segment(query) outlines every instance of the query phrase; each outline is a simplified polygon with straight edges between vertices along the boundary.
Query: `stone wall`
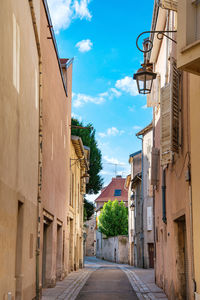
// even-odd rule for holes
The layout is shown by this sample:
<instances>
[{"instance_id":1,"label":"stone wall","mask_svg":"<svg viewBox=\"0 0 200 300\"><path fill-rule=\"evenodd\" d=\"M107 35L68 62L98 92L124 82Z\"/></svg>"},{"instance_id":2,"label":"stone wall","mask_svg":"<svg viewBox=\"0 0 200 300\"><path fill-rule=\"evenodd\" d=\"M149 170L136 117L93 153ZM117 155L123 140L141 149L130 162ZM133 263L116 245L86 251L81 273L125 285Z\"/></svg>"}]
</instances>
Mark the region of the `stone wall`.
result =
<instances>
[{"instance_id":1,"label":"stone wall","mask_svg":"<svg viewBox=\"0 0 200 300\"><path fill-rule=\"evenodd\" d=\"M128 237L126 236L115 236L117 237L103 238L102 239L102 247L98 253L100 258L110 261L118 263L124 263L128 264L128 248L129 250L128 243Z\"/></svg>"},{"instance_id":2,"label":"stone wall","mask_svg":"<svg viewBox=\"0 0 200 300\"><path fill-rule=\"evenodd\" d=\"M86 242L86 256L94 256L96 253L96 241L95 239L96 235L95 231L96 225L96 219L94 215L93 215L90 220L89 220L85 222L86 228L86 235L87 233Z\"/></svg>"}]
</instances>

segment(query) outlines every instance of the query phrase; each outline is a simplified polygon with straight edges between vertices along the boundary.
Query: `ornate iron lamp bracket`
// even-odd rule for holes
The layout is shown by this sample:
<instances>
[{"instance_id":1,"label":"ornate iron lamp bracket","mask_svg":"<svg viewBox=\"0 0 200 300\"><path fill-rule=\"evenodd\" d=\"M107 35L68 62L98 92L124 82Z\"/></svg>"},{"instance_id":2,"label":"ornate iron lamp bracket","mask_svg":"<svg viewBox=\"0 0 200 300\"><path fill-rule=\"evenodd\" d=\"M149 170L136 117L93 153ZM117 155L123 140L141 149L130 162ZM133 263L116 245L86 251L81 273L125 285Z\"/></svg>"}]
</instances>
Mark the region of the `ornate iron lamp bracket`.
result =
<instances>
[{"instance_id":1,"label":"ornate iron lamp bracket","mask_svg":"<svg viewBox=\"0 0 200 300\"><path fill-rule=\"evenodd\" d=\"M147 45L148 43L148 49L146 46L145 49L141 49L138 44L139 38L144 34L153 33L157 34L157 39L162 40L164 36L172 41L172 42L177 43L176 40L172 39L168 34L172 33L176 33L178 31L145 31L138 35L138 36L136 40L136 45L139 51L144 52L142 53L147 53L151 51L153 47L153 43L149 38L145 40L145 44Z\"/></svg>"}]
</instances>

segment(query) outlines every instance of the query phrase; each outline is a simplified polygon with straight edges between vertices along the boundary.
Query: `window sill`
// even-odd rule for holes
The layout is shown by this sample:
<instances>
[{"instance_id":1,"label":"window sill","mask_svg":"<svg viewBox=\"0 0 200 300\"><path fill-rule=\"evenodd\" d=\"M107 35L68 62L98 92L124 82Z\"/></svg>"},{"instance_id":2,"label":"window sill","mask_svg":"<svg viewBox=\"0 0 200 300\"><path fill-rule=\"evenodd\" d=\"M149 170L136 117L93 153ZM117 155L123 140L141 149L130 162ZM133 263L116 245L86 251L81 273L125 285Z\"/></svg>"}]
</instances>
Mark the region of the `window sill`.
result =
<instances>
[{"instance_id":1,"label":"window sill","mask_svg":"<svg viewBox=\"0 0 200 300\"><path fill-rule=\"evenodd\" d=\"M181 49L181 53L183 53L191 49L196 46L200 45L200 40L199 40L197 41L196 41Z\"/></svg>"}]
</instances>

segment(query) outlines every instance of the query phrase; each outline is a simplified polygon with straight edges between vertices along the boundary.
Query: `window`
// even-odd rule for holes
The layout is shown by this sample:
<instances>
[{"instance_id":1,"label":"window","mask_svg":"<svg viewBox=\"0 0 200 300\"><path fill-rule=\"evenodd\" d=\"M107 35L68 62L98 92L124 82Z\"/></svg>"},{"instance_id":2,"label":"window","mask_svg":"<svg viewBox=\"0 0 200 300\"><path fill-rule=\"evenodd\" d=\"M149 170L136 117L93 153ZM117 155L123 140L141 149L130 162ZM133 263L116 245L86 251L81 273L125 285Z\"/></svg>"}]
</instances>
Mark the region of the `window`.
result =
<instances>
[{"instance_id":1,"label":"window","mask_svg":"<svg viewBox=\"0 0 200 300\"><path fill-rule=\"evenodd\" d=\"M176 0L161 0L160 2L160 6L165 9L169 9L172 10L177 11L178 1Z\"/></svg>"},{"instance_id":2,"label":"window","mask_svg":"<svg viewBox=\"0 0 200 300\"><path fill-rule=\"evenodd\" d=\"M15 15L13 13L13 83L18 93L19 93L20 85L20 33L19 24L17 23Z\"/></svg>"},{"instance_id":3,"label":"window","mask_svg":"<svg viewBox=\"0 0 200 300\"><path fill-rule=\"evenodd\" d=\"M195 74L200 75L200 4L199 0L181 0L179 5L177 22L177 45L178 49L177 56L178 68Z\"/></svg>"},{"instance_id":4,"label":"window","mask_svg":"<svg viewBox=\"0 0 200 300\"><path fill-rule=\"evenodd\" d=\"M115 189L114 194L114 196L121 196L121 189Z\"/></svg>"}]
</instances>

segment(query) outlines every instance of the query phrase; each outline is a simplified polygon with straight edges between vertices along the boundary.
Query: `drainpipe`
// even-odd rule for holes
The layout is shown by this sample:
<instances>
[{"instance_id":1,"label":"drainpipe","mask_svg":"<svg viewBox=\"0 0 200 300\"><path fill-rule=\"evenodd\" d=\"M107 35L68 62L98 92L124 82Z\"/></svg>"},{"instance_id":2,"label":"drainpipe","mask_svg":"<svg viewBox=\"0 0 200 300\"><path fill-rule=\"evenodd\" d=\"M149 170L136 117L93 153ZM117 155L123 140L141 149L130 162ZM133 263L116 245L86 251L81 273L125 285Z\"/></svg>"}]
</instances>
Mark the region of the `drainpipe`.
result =
<instances>
[{"instance_id":1,"label":"drainpipe","mask_svg":"<svg viewBox=\"0 0 200 300\"><path fill-rule=\"evenodd\" d=\"M28 0L30 8L33 26L38 53L39 73L39 106L39 127L38 148L38 181L37 202L37 231L36 252L36 300L40 300L40 285L39 276L40 248L40 227L41 205L41 200L42 178L42 67L41 50L39 38L38 28L37 27L35 11L34 7L33 0Z\"/></svg>"},{"instance_id":2,"label":"drainpipe","mask_svg":"<svg viewBox=\"0 0 200 300\"><path fill-rule=\"evenodd\" d=\"M162 207L163 215L162 219L165 224L167 224L166 211L166 173L164 168L162 171Z\"/></svg>"},{"instance_id":3,"label":"drainpipe","mask_svg":"<svg viewBox=\"0 0 200 300\"><path fill-rule=\"evenodd\" d=\"M169 39L167 38L165 39L166 43L166 59L165 74L165 86L168 82L168 72L169 74L168 69L168 55ZM169 31L169 9L167 12L167 25L166 30Z\"/></svg>"},{"instance_id":4,"label":"drainpipe","mask_svg":"<svg viewBox=\"0 0 200 300\"><path fill-rule=\"evenodd\" d=\"M144 269L144 237L143 222L143 214L144 216L143 208L144 204L143 197L143 172L144 174L143 169L143 137L144 136L140 137L136 135L138 139L140 139L142 142L142 174L141 189L141 212L142 210L141 221L142 225L141 225L142 241L142 266Z\"/></svg>"}]
</instances>

